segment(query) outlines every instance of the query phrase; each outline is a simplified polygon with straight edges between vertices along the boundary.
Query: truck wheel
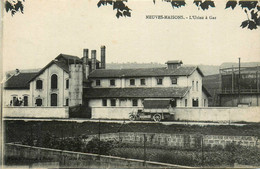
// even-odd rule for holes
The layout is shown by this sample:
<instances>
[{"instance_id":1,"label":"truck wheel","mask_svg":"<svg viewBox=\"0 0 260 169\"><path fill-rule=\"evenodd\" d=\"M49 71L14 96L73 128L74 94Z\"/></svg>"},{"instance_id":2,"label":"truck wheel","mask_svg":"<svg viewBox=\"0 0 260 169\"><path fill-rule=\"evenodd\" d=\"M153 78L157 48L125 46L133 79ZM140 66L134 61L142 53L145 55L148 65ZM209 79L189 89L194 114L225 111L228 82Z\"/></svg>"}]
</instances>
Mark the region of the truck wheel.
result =
<instances>
[{"instance_id":1,"label":"truck wheel","mask_svg":"<svg viewBox=\"0 0 260 169\"><path fill-rule=\"evenodd\" d=\"M135 116L134 115L130 115L129 117L130 121L135 121Z\"/></svg>"},{"instance_id":2,"label":"truck wheel","mask_svg":"<svg viewBox=\"0 0 260 169\"><path fill-rule=\"evenodd\" d=\"M156 122L160 122L161 120L161 115L159 114L155 114L153 117L154 121Z\"/></svg>"}]
</instances>

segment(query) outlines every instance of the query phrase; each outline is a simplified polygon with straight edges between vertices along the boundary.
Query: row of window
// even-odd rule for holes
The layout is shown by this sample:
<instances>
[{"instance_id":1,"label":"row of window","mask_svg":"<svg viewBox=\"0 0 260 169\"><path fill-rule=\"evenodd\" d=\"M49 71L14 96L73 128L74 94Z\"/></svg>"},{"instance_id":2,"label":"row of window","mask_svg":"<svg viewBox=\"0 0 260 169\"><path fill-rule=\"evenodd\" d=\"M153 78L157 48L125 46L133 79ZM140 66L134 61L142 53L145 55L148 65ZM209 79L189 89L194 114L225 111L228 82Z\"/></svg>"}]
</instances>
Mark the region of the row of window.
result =
<instances>
[{"instance_id":1,"label":"row of window","mask_svg":"<svg viewBox=\"0 0 260 169\"><path fill-rule=\"evenodd\" d=\"M13 95L12 100L10 100L10 106L28 106L28 96L23 96L23 98L19 97L19 98L15 96L14 97Z\"/></svg>"},{"instance_id":2,"label":"row of window","mask_svg":"<svg viewBox=\"0 0 260 169\"><path fill-rule=\"evenodd\" d=\"M117 106L116 103L116 99L110 99L110 106L114 107ZM102 99L102 106L106 107L107 105L108 107L108 100L106 99ZM133 99L132 102L132 106L136 107L137 105L138 107L138 100L137 99Z\"/></svg>"},{"instance_id":3,"label":"row of window","mask_svg":"<svg viewBox=\"0 0 260 169\"><path fill-rule=\"evenodd\" d=\"M57 89L58 87L58 82L57 78L58 80L57 74L56 76L55 74L51 76L51 89ZM43 81L41 80L37 80L36 83L36 89L43 89ZM67 90L69 87L69 79L67 79L66 82L66 86L65 86Z\"/></svg>"},{"instance_id":4,"label":"row of window","mask_svg":"<svg viewBox=\"0 0 260 169\"><path fill-rule=\"evenodd\" d=\"M157 84L158 85L163 85L163 78L156 78ZM136 84L136 79L130 79L129 82L130 80L130 85L133 86L137 85ZM146 79L140 79L140 85L146 85ZM115 79L110 79L110 86L115 86ZM98 79L94 82L96 82L96 86L101 86L101 81L102 80ZM172 85L173 84L177 84L177 78L171 78Z\"/></svg>"},{"instance_id":5,"label":"row of window","mask_svg":"<svg viewBox=\"0 0 260 169\"><path fill-rule=\"evenodd\" d=\"M195 81L192 81L192 91L195 91ZM199 91L199 83L200 82L196 81L196 91Z\"/></svg>"},{"instance_id":6,"label":"row of window","mask_svg":"<svg viewBox=\"0 0 260 169\"><path fill-rule=\"evenodd\" d=\"M14 97L13 95L12 100L10 100L10 106L28 106L28 96L23 96L23 98L19 97L19 98L15 96ZM51 94L51 99L50 97L51 101L50 99L51 103L51 106L57 106L58 104L58 95L56 93L52 93L54 94ZM37 98L35 101L35 106L42 106L43 102L43 99L41 98ZM67 97L66 101L66 105L64 106L69 106L69 100Z\"/></svg>"},{"instance_id":7,"label":"row of window","mask_svg":"<svg viewBox=\"0 0 260 169\"><path fill-rule=\"evenodd\" d=\"M58 106L58 95L54 93L52 94L51 95L51 99L50 97L51 101L50 99L51 105L52 106ZM41 98L37 98L35 102L35 106L42 106L43 104L43 99ZM65 106L69 106L69 99L67 98L66 97Z\"/></svg>"},{"instance_id":8,"label":"row of window","mask_svg":"<svg viewBox=\"0 0 260 169\"><path fill-rule=\"evenodd\" d=\"M192 107L199 107L199 99L197 98L193 99L192 100ZM110 99L110 106L115 107L113 106L117 106L116 103L116 99ZM102 99L102 106L106 107L107 105L108 107L108 100L106 99ZM138 101L137 99L133 99L132 102L132 106L138 106ZM172 107L176 107L177 105L177 103L175 99L174 101L172 101L170 102L171 106ZM189 100L185 99L185 107L189 106L188 105L188 101ZM206 105L206 99L204 99L204 108Z\"/></svg>"}]
</instances>

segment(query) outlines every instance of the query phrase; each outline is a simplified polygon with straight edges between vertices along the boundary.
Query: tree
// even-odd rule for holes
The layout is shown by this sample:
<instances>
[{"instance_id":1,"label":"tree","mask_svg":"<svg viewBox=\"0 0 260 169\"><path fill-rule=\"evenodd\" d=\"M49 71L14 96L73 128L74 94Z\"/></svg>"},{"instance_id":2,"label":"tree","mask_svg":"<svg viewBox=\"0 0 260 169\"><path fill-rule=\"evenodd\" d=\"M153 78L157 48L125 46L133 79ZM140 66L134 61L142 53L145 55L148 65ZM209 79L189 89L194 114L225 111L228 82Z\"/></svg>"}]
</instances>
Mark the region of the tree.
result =
<instances>
[{"instance_id":1,"label":"tree","mask_svg":"<svg viewBox=\"0 0 260 169\"><path fill-rule=\"evenodd\" d=\"M253 29L257 29L258 26L260 26L260 15L259 17L258 13L260 10L260 1L239 1L239 3L236 1L229 0L226 4L226 9L229 8L231 8L233 10L237 5L238 4L243 9L247 16L247 20L243 21L241 25L242 28L248 27L247 28L252 30Z\"/></svg>"},{"instance_id":2,"label":"tree","mask_svg":"<svg viewBox=\"0 0 260 169\"><path fill-rule=\"evenodd\" d=\"M230 7L233 11L237 6L240 6L244 11L247 17L247 19L241 23L240 27L245 28L247 28L251 30L256 29L260 26L260 17L258 13L259 13L260 9L260 1L258 0L250 0L252 1L244 0L228 0L225 9L230 9ZM116 17L119 18L124 16L125 17L131 17L131 13L132 11L127 5L128 0L99 0L97 4L98 7L104 6L111 5L113 6L113 10L116 10ZM12 16L18 12L19 12L23 13L24 9L24 7L23 2L26 0L5 0L5 7L7 14L10 10L10 12ZM192 3L198 7L198 10L202 9L203 10L207 10L213 7L215 7L215 5L214 1L210 0L194 0ZM180 8L186 5L186 1L184 0L161 0L164 2L170 3L173 9L178 8ZM152 0L155 5L156 1L157 0Z\"/></svg>"},{"instance_id":3,"label":"tree","mask_svg":"<svg viewBox=\"0 0 260 169\"><path fill-rule=\"evenodd\" d=\"M26 0L6 0L5 3L5 9L7 13L10 11L12 16L17 12L21 11L19 12L23 13L24 9L24 7L23 2Z\"/></svg>"},{"instance_id":4,"label":"tree","mask_svg":"<svg viewBox=\"0 0 260 169\"><path fill-rule=\"evenodd\" d=\"M243 21L241 25L242 29L246 27L251 30L253 29L257 29L260 25L260 15L259 17L258 13L260 10L260 1L258 0L247 1L243 0L238 1L234 0L228 0L226 4L226 8L224 9L232 8L232 11L237 5L239 6L243 9L247 16L247 20ZM109 5L113 5L113 10L117 10L116 17L119 18L124 16L125 17L131 17L131 9L126 5L127 1L128 0L99 0L98 4L97 5L99 8L102 4L104 6ZM208 0L194 0L193 3L194 4L199 8L197 9L207 10L212 7L216 7L214 1ZM182 7L186 5L186 4L185 0L163 0L161 1L170 3L173 8L173 9ZM153 0L154 5L156 1L157 0Z\"/></svg>"}]
</instances>

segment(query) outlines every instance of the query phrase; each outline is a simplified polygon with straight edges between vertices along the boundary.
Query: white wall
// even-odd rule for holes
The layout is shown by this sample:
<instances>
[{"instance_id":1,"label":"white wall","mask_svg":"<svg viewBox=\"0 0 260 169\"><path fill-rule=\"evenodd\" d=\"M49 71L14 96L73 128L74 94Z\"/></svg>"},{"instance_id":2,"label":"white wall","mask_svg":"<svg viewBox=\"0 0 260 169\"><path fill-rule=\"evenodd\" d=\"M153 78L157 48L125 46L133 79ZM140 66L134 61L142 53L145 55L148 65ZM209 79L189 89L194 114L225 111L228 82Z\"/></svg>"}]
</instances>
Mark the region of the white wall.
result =
<instances>
[{"instance_id":1,"label":"white wall","mask_svg":"<svg viewBox=\"0 0 260 169\"><path fill-rule=\"evenodd\" d=\"M3 112L3 117L13 117L32 118L68 118L69 116L68 111L68 107L29 107L4 107Z\"/></svg>"},{"instance_id":2,"label":"white wall","mask_svg":"<svg viewBox=\"0 0 260 169\"><path fill-rule=\"evenodd\" d=\"M5 89L4 92L3 98L4 104L3 102L4 106L9 106L10 104L10 99L11 101L13 97L15 97L19 98L19 97L23 98L23 96L28 96L28 106L31 106L31 101L30 103L31 96L30 91L29 89L25 90L24 89L22 90L11 90Z\"/></svg>"},{"instance_id":3,"label":"white wall","mask_svg":"<svg viewBox=\"0 0 260 169\"><path fill-rule=\"evenodd\" d=\"M232 107L233 108L227 107L211 107L209 108L176 108L175 111L175 119L177 120L198 121L215 121L213 122L223 121L240 122L238 121L255 122L260 122L260 107L248 107L244 108Z\"/></svg>"},{"instance_id":4,"label":"white wall","mask_svg":"<svg viewBox=\"0 0 260 169\"><path fill-rule=\"evenodd\" d=\"M70 78L69 77L68 73L67 73L62 69L55 64L54 64L49 67L50 68L45 69L45 71L34 80L35 81L30 82L30 95L32 96L30 100L30 104L31 106L35 106L35 103L37 98L41 98L43 101L43 105L41 106L50 106L50 98L52 93L54 93L58 94L58 106L64 106L66 103L66 98L69 98L69 90L64 88L66 87L66 79ZM51 89L51 77L54 73L55 74L58 76L58 89ZM43 81L43 88L41 89L36 89L36 82L38 79Z\"/></svg>"},{"instance_id":5,"label":"white wall","mask_svg":"<svg viewBox=\"0 0 260 169\"><path fill-rule=\"evenodd\" d=\"M92 108L92 119L124 119L129 119L129 113L135 111L135 112L139 109L136 107L94 107L96 108Z\"/></svg>"},{"instance_id":6,"label":"white wall","mask_svg":"<svg viewBox=\"0 0 260 169\"><path fill-rule=\"evenodd\" d=\"M239 122L243 121L248 122L260 122L260 107L237 108L216 108L210 107L212 108L177 108L173 109L175 120L194 121L201 121L222 122ZM136 111L141 108L125 107L93 107L92 110L92 118L97 119L97 118L106 119L128 119L129 117L129 113L133 111Z\"/></svg>"}]
</instances>

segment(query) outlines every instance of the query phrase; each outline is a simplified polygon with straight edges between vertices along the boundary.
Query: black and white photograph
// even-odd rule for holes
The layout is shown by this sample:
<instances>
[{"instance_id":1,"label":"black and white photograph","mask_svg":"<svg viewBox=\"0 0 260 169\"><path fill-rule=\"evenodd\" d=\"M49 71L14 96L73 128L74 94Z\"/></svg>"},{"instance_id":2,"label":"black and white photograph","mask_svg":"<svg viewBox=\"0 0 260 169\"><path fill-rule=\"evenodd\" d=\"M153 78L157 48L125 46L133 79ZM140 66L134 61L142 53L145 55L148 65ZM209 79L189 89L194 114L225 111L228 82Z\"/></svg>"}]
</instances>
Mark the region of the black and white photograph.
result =
<instances>
[{"instance_id":1,"label":"black and white photograph","mask_svg":"<svg viewBox=\"0 0 260 169\"><path fill-rule=\"evenodd\" d=\"M1 168L145 168L260 168L260 12L260 0L254 0L92 0L2 0L0 4L1 14L0 32L1 80L1 158Z\"/></svg>"}]
</instances>

